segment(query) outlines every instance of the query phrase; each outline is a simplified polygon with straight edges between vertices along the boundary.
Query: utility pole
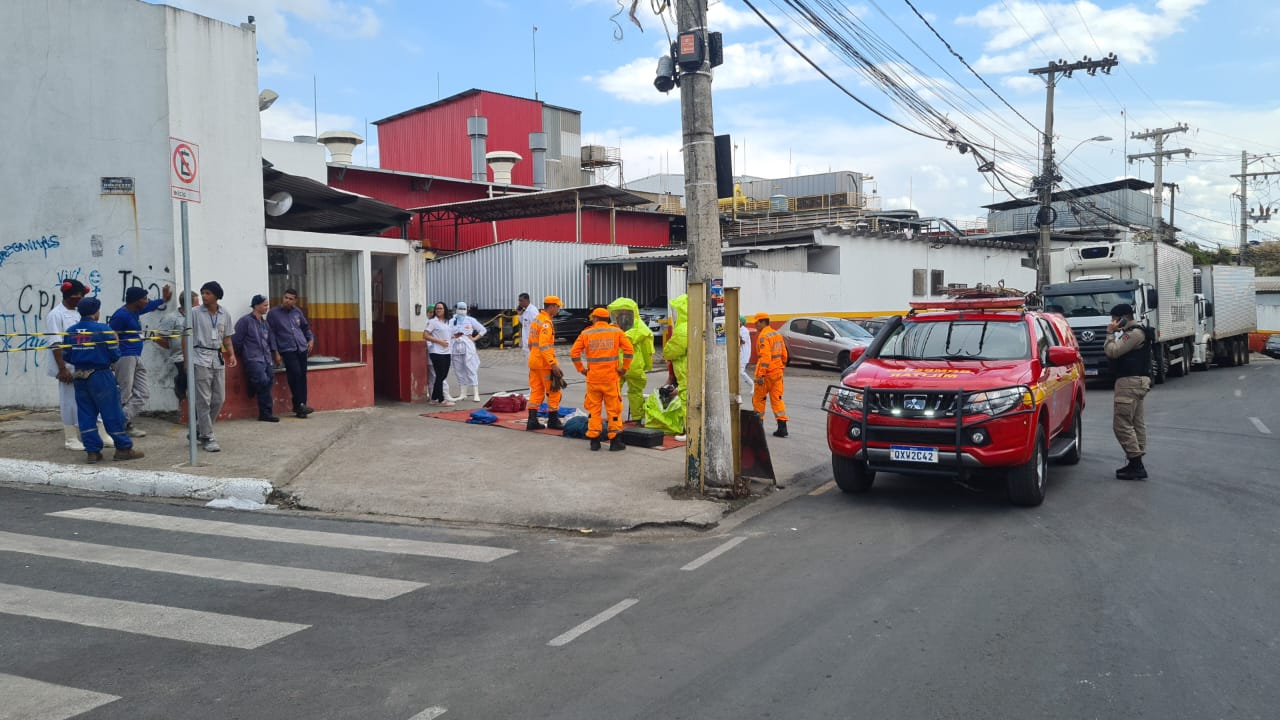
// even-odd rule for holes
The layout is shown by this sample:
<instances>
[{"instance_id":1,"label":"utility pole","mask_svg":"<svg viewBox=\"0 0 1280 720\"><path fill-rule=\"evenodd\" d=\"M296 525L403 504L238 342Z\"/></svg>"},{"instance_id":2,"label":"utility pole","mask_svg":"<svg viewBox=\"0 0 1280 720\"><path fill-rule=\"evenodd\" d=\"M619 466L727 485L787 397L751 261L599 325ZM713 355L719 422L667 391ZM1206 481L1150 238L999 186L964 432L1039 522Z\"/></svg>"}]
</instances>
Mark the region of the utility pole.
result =
<instances>
[{"instance_id":1,"label":"utility pole","mask_svg":"<svg viewBox=\"0 0 1280 720\"><path fill-rule=\"evenodd\" d=\"M1175 194L1179 190L1179 186L1175 183L1163 183L1163 187L1168 188L1170 192L1170 209L1169 220L1168 222L1170 226L1175 226L1175 202L1176 198Z\"/></svg>"},{"instance_id":2,"label":"utility pole","mask_svg":"<svg viewBox=\"0 0 1280 720\"><path fill-rule=\"evenodd\" d=\"M1030 69L1029 74L1045 76L1047 92L1041 175L1033 180L1038 192L1040 207L1036 220L1039 230L1036 293L1040 293L1045 285L1050 282L1050 267L1051 235L1053 223L1052 196L1054 185L1062 179L1057 173L1054 163L1053 148L1054 92L1057 81L1063 77L1071 77L1075 70L1086 70L1092 77L1100 69L1106 74L1110 74L1110 69L1118 64L1116 54L1112 53L1100 60L1092 60L1087 56L1077 62L1051 61L1045 67Z\"/></svg>"},{"instance_id":3,"label":"utility pole","mask_svg":"<svg viewBox=\"0 0 1280 720\"><path fill-rule=\"evenodd\" d=\"M1172 128L1162 128L1132 134L1132 138L1138 140L1154 139L1155 151L1151 153L1128 155L1129 162L1140 159L1154 158L1154 205L1152 215L1152 237L1154 242L1164 242L1162 192L1163 194L1162 169L1164 160L1178 154L1190 156L1191 150L1184 148L1165 151L1163 147L1164 139L1167 135L1184 132L1189 128L1184 122Z\"/></svg>"},{"instance_id":4,"label":"utility pole","mask_svg":"<svg viewBox=\"0 0 1280 720\"><path fill-rule=\"evenodd\" d=\"M1240 189L1239 193L1240 204L1239 251L1237 255L1237 265L1243 264L1244 255L1248 245L1248 221L1250 217L1249 213L1247 195L1248 179L1254 177L1263 177L1280 175L1277 171L1249 173L1248 166L1251 161L1255 162L1277 156L1273 154L1256 156L1250 159L1245 151L1241 152L1241 173L1230 176L1240 180Z\"/></svg>"},{"instance_id":5,"label":"utility pole","mask_svg":"<svg viewBox=\"0 0 1280 720\"><path fill-rule=\"evenodd\" d=\"M680 83L688 247L687 276L689 282L703 288L704 297L690 300L690 308L701 308L701 317L691 319L690 327L702 329L700 337L689 336L689 344L702 343L704 366L702 392L689 388L686 424L688 428L700 428L700 432L689 432L687 483L700 468L702 483L717 487L729 487L734 483L730 426L726 345L717 343L705 294L713 279L722 278L723 273L715 165L710 52L704 52L702 62L696 67L681 66ZM686 49L696 54L698 43L707 48L707 0L679 0L677 7L679 57L687 57Z\"/></svg>"}]
</instances>

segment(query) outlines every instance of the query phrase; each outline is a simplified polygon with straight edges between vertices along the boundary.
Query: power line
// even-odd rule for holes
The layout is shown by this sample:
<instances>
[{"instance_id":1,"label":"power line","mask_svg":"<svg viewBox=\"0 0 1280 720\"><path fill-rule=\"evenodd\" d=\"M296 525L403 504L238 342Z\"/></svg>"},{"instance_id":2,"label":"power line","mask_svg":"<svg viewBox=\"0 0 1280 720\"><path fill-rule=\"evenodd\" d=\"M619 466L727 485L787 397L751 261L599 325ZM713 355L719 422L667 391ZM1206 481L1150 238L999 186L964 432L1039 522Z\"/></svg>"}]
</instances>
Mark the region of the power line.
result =
<instances>
[{"instance_id":1,"label":"power line","mask_svg":"<svg viewBox=\"0 0 1280 720\"><path fill-rule=\"evenodd\" d=\"M945 47L957 59L985 86L1007 107L1040 134L1041 129L1025 117L1013 106L981 75L966 61L920 12L910 0L903 0L913 12Z\"/></svg>"},{"instance_id":2,"label":"power line","mask_svg":"<svg viewBox=\"0 0 1280 720\"><path fill-rule=\"evenodd\" d=\"M867 110L888 122L902 129L924 138L944 142L950 142L944 138L933 136L910 127L892 118L870 105L850 91L823 69L789 39L749 0L743 0L744 4L749 8L787 45L826 79L845 94Z\"/></svg>"}]
</instances>

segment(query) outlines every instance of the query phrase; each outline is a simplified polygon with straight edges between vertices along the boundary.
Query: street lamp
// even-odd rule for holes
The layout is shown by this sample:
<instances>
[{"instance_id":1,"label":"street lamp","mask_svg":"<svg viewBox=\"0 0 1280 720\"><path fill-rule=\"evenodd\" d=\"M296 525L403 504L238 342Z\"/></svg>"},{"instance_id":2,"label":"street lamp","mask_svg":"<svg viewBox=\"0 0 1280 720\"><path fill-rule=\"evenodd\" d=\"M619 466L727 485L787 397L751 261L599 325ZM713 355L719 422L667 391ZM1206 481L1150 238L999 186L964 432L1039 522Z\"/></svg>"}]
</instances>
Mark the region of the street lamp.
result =
<instances>
[{"instance_id":1,"label":"street lamp","mask_svg":"<svg viewBox=\"0 0 1280 720\"><path fill-rule=\"evenodd\" d=\"M1113 140L1113 138L1105 135L1098 135L1081 141L1068 152L1059 163L1064 164L1071 154L1085 143L1094 142L1108 142Z\"/></svg>"}]
</instances>

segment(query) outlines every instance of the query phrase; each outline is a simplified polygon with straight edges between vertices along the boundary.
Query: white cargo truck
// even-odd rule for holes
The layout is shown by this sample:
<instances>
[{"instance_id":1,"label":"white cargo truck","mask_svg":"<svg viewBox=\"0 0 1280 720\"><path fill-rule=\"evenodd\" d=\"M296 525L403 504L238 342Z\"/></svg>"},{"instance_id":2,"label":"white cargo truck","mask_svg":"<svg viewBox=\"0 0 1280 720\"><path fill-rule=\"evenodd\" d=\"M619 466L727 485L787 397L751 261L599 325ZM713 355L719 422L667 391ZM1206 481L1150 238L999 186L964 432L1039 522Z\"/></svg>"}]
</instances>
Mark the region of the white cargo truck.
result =
<instances>
[{"instance_id":1,"label":"white cargo truck","mask_svg":"<svg viewBox=\"0 0 1280 720\"><path fill-rule=\"evenodd\" d=\"M1162 383L1168 374L1183 375L1191 369L1196 339L1196 305L1192 256L1176 247L1161 243L1124 241L1109 243L1082 244L1053 251L1051 263L1051 283L1044 288L1043 301L1046 310L1063 314L1067 319L1078 341L1088 377L1107 378L1112 371L1102 350L1111 309L1118 304L1130 304L1135 310L1135 318L1153 328L1156 340L1152 355L1152 375L1154 383Z\"/></svg>"},{"instance_id":2,"label":"white cargo truck","mask_svg":"<svg viewBox=\"0 0 1280 720\"><path fill-rule=\"evenodd\" d=\"M1196 298L1195 316L1197 325L1193 356L1193 369L1204 370L1215 364L1226 367L1248 364L1250 355L1248 347L1249 333L1257 331L1257 315L1255 269L1249 266L1208 265L1196 267L1194 271Z\"/></svg>"}]
</instances>

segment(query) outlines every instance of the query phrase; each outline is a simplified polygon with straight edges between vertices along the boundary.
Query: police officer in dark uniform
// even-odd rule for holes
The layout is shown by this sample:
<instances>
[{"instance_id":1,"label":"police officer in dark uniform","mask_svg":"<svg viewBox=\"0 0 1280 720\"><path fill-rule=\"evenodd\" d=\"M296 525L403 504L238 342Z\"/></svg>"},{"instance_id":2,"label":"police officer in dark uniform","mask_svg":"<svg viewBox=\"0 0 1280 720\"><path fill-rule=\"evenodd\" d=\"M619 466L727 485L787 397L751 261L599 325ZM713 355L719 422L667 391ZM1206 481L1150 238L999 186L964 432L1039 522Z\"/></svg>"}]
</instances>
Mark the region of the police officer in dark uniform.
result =
<instances>
[{"instance_id":1,"label":"police officer in dark uniform","mask_svg":"<svg viewBox=\"0 0 1280 720\"><path fill-rule=\"evenodd\" d=\"M1115 380L1114 393L1113 427L1114 433L1128 460L1125 466L1116 470L1116 478L1128 480L1145 480L1148 476L1142 460L1146 452L1146 432L1144 414L1144 399L1151 386L1150 374L1152 365L1151 348L1145 328L1134 319L1132 305L1119 303L1111 310L1111 322L1107 328L1108 334L1104 344L1104 353L1109 360Z\"/></svg>"}]
</instances>

